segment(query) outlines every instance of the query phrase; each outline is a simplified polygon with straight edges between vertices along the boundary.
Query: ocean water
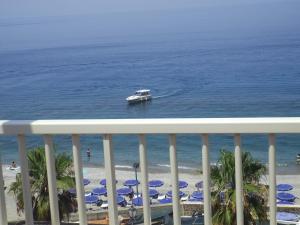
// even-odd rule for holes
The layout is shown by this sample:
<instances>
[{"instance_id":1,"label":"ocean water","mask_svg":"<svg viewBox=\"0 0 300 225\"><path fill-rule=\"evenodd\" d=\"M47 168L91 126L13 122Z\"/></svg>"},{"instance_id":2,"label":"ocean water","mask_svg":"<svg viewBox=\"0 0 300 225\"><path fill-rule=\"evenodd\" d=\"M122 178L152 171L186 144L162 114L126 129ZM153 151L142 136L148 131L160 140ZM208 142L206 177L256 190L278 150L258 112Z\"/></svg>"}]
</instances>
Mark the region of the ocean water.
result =
<instances>
[{"instance_id":1,"label":"ocean water","mask_svg":"<svg viewBox=\"0 0 300 225\"><path fill-rule=\"evenodd\" d=\"M229 117L300 116L300 35L290 34L242 36L229 35L222 37L207 37L200 32L161 34L154 37L145 36L84 42L80 44L45 48L36 48L20 50L0 51L0 119L64 119L151 118L182 118ZM182 169L201 169L201 138L197 135L178 135L177 143L179 164ZM300 135L277 135L277 159L280 166L295 172L300 172L300 167L295 164L295 157L300 151ZM121 168L130 167L138 158L138 137L133 135L118 135L113 137L116 164ZM148 157L151 168L169 169L168 135L148 135L147 139L148 145ZM102 138L100 134L91 136L82 136L82 157L85 165L103 165ZM268 139L266 135L242 135L243 149L249 151L263 162L267 162L268 152ZM0 150L3 163L9 163L13 160L18 160L16 137L0 137ZM233 137L229 135L212 135L210 139L211 143L211 161L216 162L220 149L233 150ZM124 99L139 88L148 88L152 90L153 100L144 104L128 105ZM71 136L55 136L55 145L58 152L71 152ZM42 137L27 137L27 145L29 149L43 144ZM86 148L91 148L92 154L90 161L86 156Z\"/></svg>"}]
</instances>

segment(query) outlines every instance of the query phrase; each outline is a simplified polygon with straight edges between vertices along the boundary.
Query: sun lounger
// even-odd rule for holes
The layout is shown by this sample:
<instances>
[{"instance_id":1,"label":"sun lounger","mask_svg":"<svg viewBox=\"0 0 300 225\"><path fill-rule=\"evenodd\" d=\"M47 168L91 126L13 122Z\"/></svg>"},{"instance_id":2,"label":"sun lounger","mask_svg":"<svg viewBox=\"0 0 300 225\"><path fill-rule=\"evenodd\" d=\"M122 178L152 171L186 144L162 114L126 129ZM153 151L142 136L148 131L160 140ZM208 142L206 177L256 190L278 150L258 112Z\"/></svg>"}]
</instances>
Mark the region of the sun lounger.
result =
<instances>
[{"instance_id":1,"label":"sun lounger","mask_svg":"<svg viewBox=\"0 0 300 225\"><path fill-rule=\"evenodd\" d=\"M161 200L166 198L166 195L159 195L157 199L157 200Z\"/></svg>"},{"instance_id":2,"label":"sun lounger","mask_svg":"<svg viewBox=\"0 0 300 225\"><path fill-rule=\"evenodd\" d=\"M180 198L182 199L179 200L183 201L187 201L189 199L189 195L186 195Z\"/></svg>"}]
</instances>

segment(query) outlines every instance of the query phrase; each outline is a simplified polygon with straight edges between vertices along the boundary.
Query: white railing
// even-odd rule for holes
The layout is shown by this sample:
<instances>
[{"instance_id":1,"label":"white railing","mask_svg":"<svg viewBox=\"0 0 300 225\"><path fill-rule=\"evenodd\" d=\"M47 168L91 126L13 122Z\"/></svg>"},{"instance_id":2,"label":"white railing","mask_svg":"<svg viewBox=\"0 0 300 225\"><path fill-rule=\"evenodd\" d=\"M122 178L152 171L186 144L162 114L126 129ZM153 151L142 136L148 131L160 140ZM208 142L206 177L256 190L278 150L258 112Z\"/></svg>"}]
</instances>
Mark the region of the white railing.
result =
<instances>
[{"instance_id":1,"label":"white railing","mask_svg":"<svg viewBox=\"0 0 300 225\"><path fill-rule=\"evenodd\" d=\"M178 173L176 153L176 134L198 134L202 136L202 152L204 203L204 220L206 225L212 225L211 199L210 195L209 142L208 138L209 134L234 134L235 154L237 222L237 225L243 225L242 176L241 145L241 139L240 134L267 134L269 137L269 170L270 224L276 225L276 169L275 146L275 133L300 133L300 117L295 118L224 118L194 119L123 119L101 120L64 120L8 121L0 121L0 135L16 135L18 140L21 168L24 195L23 196L25 204L25 214L26 224L32 225L33 221L31 199L30 187L26 154L25 135L44 135L47 169L52 225L59 225L59 218L56 183L56 174L55 167L53 162L54 158L52 134L72 134L72 140L76 187L78 199L78 207L80 224L87 225L86 210L84 200L84 189L82 181L83 176L82 171L82 164L80 154L80 141L79 139L81 134L96 134L103 135L103 144L108 195L109 209L109 218L110 224L118 224L118 210L116 202L116 192L114 158L112 142L112 136L116 134L134 134L139 135L140 144L139 142L140 161L142 178L141 183L143 192L148 194L148 173L146 139L146 134L169 134L169 144L173 200L173 210L174 224L180 225L180 213L178 189ZM0 219L1 225L6 225L7 221L3 183L2 168L0 164ZM149 201L149 195L143 194L144 209L144 224L151 225L151 217Z\"/></svg>"}]
</instances>

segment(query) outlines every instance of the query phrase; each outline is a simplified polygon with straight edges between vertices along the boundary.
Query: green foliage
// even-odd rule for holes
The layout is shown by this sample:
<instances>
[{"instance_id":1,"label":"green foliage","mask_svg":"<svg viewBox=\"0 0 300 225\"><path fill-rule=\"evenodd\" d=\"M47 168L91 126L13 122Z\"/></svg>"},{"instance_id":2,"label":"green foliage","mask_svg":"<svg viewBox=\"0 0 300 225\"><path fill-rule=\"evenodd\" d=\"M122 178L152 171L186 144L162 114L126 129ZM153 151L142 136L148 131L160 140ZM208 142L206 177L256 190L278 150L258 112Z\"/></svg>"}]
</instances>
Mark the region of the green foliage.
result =
<instances>
[{"instance_id":1,"label":"green foliage","mask_svg":"<svg viewBox=\"0 0 300 225\"><path fill-rule=\"evenodd\" d=\"M212 167L211 170L212 182L215 189L212 194L213 224L216 225L232 225L236 224L236 201L235 178L235 158L233 153L225 150L221 150L219 159L217 165ZM266 198L267 190L265 186L259 183L260 178L266 173L266 167L258 161L253 158L249 152L243 152L242 156L243 174L243 185L244 219L244 225L252 225L261 224L267 220L267 212L266 214L267 203Z\"/></svg>"},{"instance_id":2,"label":"green foliage","mask_svg":"<svg viewBox=\"0 0 300 225\"><path fill-rule=\"evenodd\" d=\"M34 219L38 221L50 221L50 209L48 189L48 185L46 164L45 151L43 147L39 147L30 151L27 153L29 171L31 190L32 195L33 215ZM58 200L59 206L60 216L67 215L76 208L76 202L64 191L70 188L75 186L73 170L72 169L72 161L71 157L63 153L64 154L57 154L55 157L55 163L57 183L58 195ZM21 175L17 173L16 177L16 181L10 185L9 192L13 193L16 199L18 211L19 212L23 211L24 209Z\"/></svg>"}]
</instances>

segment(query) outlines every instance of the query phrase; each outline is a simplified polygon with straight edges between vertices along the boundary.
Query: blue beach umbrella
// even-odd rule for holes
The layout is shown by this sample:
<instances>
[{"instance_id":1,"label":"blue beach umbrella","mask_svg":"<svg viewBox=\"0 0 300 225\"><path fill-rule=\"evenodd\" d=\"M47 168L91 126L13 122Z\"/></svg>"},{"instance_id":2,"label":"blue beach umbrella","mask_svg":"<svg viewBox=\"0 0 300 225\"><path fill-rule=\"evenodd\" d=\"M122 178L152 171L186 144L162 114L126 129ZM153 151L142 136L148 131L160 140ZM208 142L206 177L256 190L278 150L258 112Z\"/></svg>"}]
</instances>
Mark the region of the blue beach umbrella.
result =
<instances>
[{"instance_id":1,"label":"blue beach umbrella","mask_svg":"<svg viewBox=\"0 0 300 225\"><path fill-rule=\"evenodd\" d=\"M67 191L73 195L76 195L76 188L71 188Z\"/></svg>"},{"instance_id":2,"label":"blue beach umbrella","mask_svg":"<svg viewBox=\"0 0 300 225\"><path fill-rule=\"evenodd\" d=\"M107 189L104 187L100 187L102 188L95 188L92 190L92 194L95 195L101 196L102 195L107 195Z\"/></svg>"},{"instance_id":3,"label":"blue beach umbrella","mask_svg":"<svg viewBox=\"0 0 300 225\"><path fill-rule=\"evenodd\" d=\"M289 184L279 184L275 187L277 187L277 191L289 191L293 189L293 186Z\"/></svg>"},{"instance_id":4,"label":"blue beach umbrella","mask_svg":"<svg viewBox=\"0 0 300 225\"><path fill-rule=\"evenodd\" d=\"M124 186L132 187L133 186L137 186L139 183L139 181L134 179L129 179L131 180L127 180L124 182Z\"/></svg>"},{"instance_id":5,"label":"blue beach umbrella","mask_svg":"<svg viewBox=\"0 0 300 225\"><path fill-rule=\"evenodd\" d=\"M172 203L172 199L170 198L165 198L160 200L159 199L159 203L164 204Z\"/></svg>"},{"instance_id":6,"label":"blue beach umbrella","mask_svg":"<svg viewBox=\"0 0 300 225\"><path fill-rule=\"evenodd\" d=\"M184 192L180 191L179 192L179 196L180 198L184 196L186 194ZM167 196L172 197L172 191L168 191L166 194Z\"/></svg>"},{"instance_id":7,"label":"blue beach umbrella","mask_svg":"<svg viewBox=\"0 0 300 225\"><path fill-rule=\"evenodd\" d=\"M141 197L137 197L133 199L132 200L132 204L136 206L143 206L143 201Z\"/></svg>"},{"instance_id":8,"label":"blue beach umbrella","mask_svg":"<svg viewBox=\"0 0 300 225\"><path fill-rule=\"evenodd\" d=\"M130 188L124 187L126 188L123 188L117 189L117 194L120 195L126 196L132 194L133 194L133 190Z\"/></svg>"},{"instance_id":9,"label":"blue beach umbrella","mask_svg":"<svg viewBox=\"0 0 300 225\"><path fill-rule=\"evenodd\" d=\"M106 186L106 179L101 179L103 180L99 180L101 181L99 183L101 184L99 185ZM118 182L116 179L116 184Z\"/></svg>"},{"instance_id":10,"label":"blue beach umbrella","mask_svg":"<svg viewBox=\"0 0 300 225\"><path fill-rule=\"evenodd\" d=\"M192 193L191 197L195 199L202 200L203 200L204 196L203 197L203 192L197 191L196 191Z\"/></svg>"},{"instance_id":11,"label":"blue beach umbrella","mask_svg":"<svg viewBox=\"0 0 300 225\"><path fill-rule=\"evenodd\" d=\"M91 183L89 179L84 178L83 181L84 186L85 186Z\"/></svg>"},{"instance_id":12,"label":"blue beach umbrella","mask_svg":"<svg viewBox=\"0 0 300 225\"><path fill-rule=\"evenodd\" d=\"M294 205L294 202L290 201L283 201L281 200L277 202L278 205L282 204L283 205Z\"/></svg>"},{"instance_id":13,"label":"blue beach umbrella","mask_svg":"<svg viewBox=\"0 0 300 225\"><path fill-rule=\"evenodd\" d=\"M86 204L90 204L97 203L99 201L98 197L94 195L89 195L91 196L85 196L85 202Z\"/></svg>"},{"instance_id":14,"label":"blue beach umbrella","mask_svg":"<svg viewBox=\"0 0 300 225\"><path fill-rule=\"evenodd\" d=\"M160 187L165 183L163 181L159 180L152 180L148 182L149 187Z\"/></svg>"},{"instance_id":15,"label":"blue beach umbrella","mask_svg":"<svg viewBox=\"0 0 300 225\"><path fill-rule=\"evenodd\" d=\"M298 221L299 217L297 214L285 212L277 212L277 220L288 221Z\"/></svg>"},{"instance_id":16,"label":"blue beach umbrella","mask_svg":"<svg viewBox=\"0 0 300 225\"><path fill-rule=\"evenodd\" d=\"M159 194L159 192L157 190L153 189L149 189L149 196L153 198L157 198Z\"/></svg>"},{"instance_id":17,"label":"blue beach umbrella","mask_svg":"<svg viewBox=\"0 0 300 225\"><path fill-rule=\"evenodd\" d=\"M294 201L296 197L292 194L284 192L279 192L281 193L277 193L277 199L284 201Z\"/></svg>"},{"instance_id":18,"label":"blue beach umbrella","mask_svg":"<svg viewBox=\"0 0 300 225\"><path fill-rule=\"evenodd\" d=\"M185 188L189 185L188 184L186 181L180 180L178 184L179 188L180 189Z\"/></svg>"}]
</instances>

